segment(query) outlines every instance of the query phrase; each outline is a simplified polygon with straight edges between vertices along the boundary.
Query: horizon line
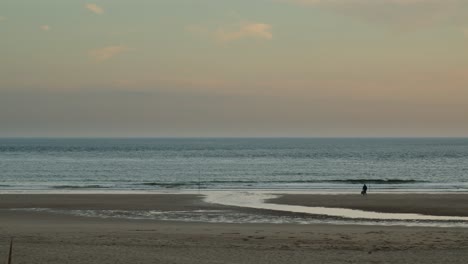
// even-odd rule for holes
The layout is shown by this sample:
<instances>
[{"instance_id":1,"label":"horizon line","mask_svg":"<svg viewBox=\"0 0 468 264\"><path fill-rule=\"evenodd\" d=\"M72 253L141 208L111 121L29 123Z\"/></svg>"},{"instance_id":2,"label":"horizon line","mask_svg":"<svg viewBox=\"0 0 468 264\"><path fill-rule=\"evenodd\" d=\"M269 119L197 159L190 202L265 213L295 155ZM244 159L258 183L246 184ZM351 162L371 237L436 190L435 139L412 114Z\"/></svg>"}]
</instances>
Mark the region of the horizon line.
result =
<instances>
[{"instance_id":1,"label":"horizon line","mask_svg":"<svg viewBox=\"0 0 468 264\"><path fill-rule=\"evenodd\" d=\"M107 137L103 136L0 136L0 139L468 139L468 135L466 136L111 136Z\"/></svg>"}]
</instances>

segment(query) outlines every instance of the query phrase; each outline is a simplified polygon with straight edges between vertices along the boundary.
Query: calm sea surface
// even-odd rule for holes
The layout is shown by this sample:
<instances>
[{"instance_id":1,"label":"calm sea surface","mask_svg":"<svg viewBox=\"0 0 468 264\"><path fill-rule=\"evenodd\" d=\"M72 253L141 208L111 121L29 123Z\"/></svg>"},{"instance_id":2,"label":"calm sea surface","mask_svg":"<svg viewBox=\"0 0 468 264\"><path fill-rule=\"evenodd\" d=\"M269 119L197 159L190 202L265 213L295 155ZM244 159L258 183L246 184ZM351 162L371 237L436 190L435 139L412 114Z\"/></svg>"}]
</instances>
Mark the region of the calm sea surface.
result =
<instances>
[{"instance_id":1,"label":"calm sea surface","mask_svg":"<svg viewBox=\"0 0 468 264\"><path fill-rule=\"evenodd\" d=\"M0 191L19 190L121 190L204 189L301 189L324 190L332 189L349 190L359 189L362 183L370 184L370 189L439 191L468 191L468 139L271 139L209 139L0 139Z\"/></svg>"}]
</instances>

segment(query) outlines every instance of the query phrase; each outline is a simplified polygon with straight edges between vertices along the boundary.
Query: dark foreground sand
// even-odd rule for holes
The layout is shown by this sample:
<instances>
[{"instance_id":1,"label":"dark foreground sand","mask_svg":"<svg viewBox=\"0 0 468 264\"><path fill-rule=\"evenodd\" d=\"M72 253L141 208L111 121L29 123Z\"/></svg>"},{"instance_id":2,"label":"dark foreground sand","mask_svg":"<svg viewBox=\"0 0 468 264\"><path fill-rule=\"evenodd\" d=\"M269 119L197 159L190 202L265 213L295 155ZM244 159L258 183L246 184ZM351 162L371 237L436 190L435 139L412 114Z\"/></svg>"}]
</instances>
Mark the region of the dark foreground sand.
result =
<instances>
[{"instance_id":1,"label":"dark foreground sand","mask_svg":"<svg viewBox=\"0 0 468 264\"><path fill-rule=\"evenodd\" d=\"M195 196L149 195L0 195L0 234L0 262L6 260L10 236L15 236L13 263L227 263L411 263L468 263L468 229L460 228L441 228L323 225L228 224L188 223L89 218L39 212L12 211L7 208L30 207L96 209L132 209L136 207L155 209L183 208L187 210L202 208L221 208L205 204ZM311 196L300 199L315 199Z\"/></svg>"}]
</instances>

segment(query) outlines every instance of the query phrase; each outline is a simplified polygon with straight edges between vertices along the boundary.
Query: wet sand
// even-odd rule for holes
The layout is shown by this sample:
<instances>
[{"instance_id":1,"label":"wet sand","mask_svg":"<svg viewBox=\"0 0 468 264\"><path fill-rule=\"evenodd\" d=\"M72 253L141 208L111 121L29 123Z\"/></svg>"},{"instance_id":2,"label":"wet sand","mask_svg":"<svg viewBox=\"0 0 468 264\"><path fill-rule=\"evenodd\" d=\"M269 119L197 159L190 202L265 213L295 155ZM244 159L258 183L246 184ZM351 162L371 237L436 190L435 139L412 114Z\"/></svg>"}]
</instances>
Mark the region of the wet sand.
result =
<instances>
[{"instance_id":1,"label":"wet sand","mask_svg":"<svg viewBox=\"0 0 468 264\"><path fill-rule=\"evenodd\" d=\"M0 195L0 260L6 259L10 237L15 236L13 263L206 263L419 263L468 263L468 228L438 228L420 227L337 225L237 224L222 224L170 222L143 220L107 219L73 216L43 212L13 211L7 208L19 208L40 207L70 209L132 209L132 208L161 210L177 208L192 210L211 208L222 208L222 206L206 204L197 196L171 195ZM316 198L310 197L294 197L295 201ZM287 196L281 199L294 199Z\"/></svg>"},{"instance_id":2,"label":"wet sand","mask_svg":"<svg viewBox=\"0 0 468 264\"><path fill-rule=\"evenodd\" d=\"M468 194L397 194L399 193L391 194L375 193L364 196L357 194L346 194L328 195L306 194L288 194L266 201L269 203L306 206L313 207L320 207L341 208L356 209L368 211L390 213L412 213L428 215L443 216L468 216Z\"/></svg>"},{"instance_id":3,"label":"wet sand","mask_svg":"<svg viewBox=\"0 0 468 264\"><path fill-rule=\"evenodd\" d=\"M155 209L163 211L191 210L204 209L208 210L210 209L215 210L223 207L213 204L207 204L202 201L203 195L181 194L174 195L160 194L2 194L0 197L0 209L23 208L39 208L88 210L97 209L122 210L146 210Z\"/></svg>"}]
</instances>

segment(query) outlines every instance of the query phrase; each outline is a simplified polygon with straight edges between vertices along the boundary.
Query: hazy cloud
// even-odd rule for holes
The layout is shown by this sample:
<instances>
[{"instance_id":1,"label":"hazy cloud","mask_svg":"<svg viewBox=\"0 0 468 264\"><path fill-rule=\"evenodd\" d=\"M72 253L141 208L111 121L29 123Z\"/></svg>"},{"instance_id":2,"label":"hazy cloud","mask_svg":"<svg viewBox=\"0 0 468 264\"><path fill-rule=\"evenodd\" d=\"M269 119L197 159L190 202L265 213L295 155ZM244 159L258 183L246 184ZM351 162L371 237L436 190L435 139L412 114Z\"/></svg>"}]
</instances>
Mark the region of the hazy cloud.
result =
<instances>
[{"instance_id":1,"label":"hazy cloud","mask_svg":"<svg viewBox=\"0 0 468 264\"><path fill-rule=\"evenodd\" d=\"M44 31L49 31L50 30L50 26L48 25L42 25L41 24L40 29Z\"/></svg>"},{"instance_id":2,"label":"hazy cloud","mask_svg":"<svg viewBox=\"0 0 468 264\"><path fill-rule=\"evenodd\" d=\"M116 45L112 46L107 46L103 48L93 50L89 51L89 54L96 62L100 62L108 60L115 56L124 52L128 50L129 49L125 46L121 45Z\"/></svg>"},{"instance_id":3,"label":"hazy cloud","mask_svg":"<svg viewBox=\"0 0 468 264\"><path fill-rule=\"evenodd\" d=\"M258 23L243 23L240 28L234 29L229 29L221 28L216 31L215 35L218 40L224 42L229 42L245 38L252 38L270 40L273 38L272 31L272 27L270 24Z\"/></svg>"},{"instance_id":4,"label":"hazy cloud","mask_svg":"<svg viewBox=\"0 0 468 264\"><path fill-rule=\"evenodd\" d=\"M208 28L200 25L189 25L185 27L185 31L195 35L207 37L214 40L225 43L247 38L253 39L257 39L270 40L273 38L272 30L272 26L270 24L260 23L244 22L231 25L226 25L218 28L217 30Z\"/></svg>"},{"instance_id":5,"label":"hazy cloud","mask_svg":"<svg viewBox=\"0 0 468 264\"><path fill-rule=\"evenodd\" d=\"M7 17L1 16L0 17L0 22L8 20L7 19Z\"/></svg>"},{"instance_id":6,"label":"hazy cloud","mask_svg":"<svg viewBox=\"0 0 468 264\"><path fill-rule=\"evenodd\" d=\"M91 3L87 3L89 4L85 4L85 8L92 12L96 14L100 14L104 13L104 10L100 7L95 4Z\"/></svg>"}]
</instances>

